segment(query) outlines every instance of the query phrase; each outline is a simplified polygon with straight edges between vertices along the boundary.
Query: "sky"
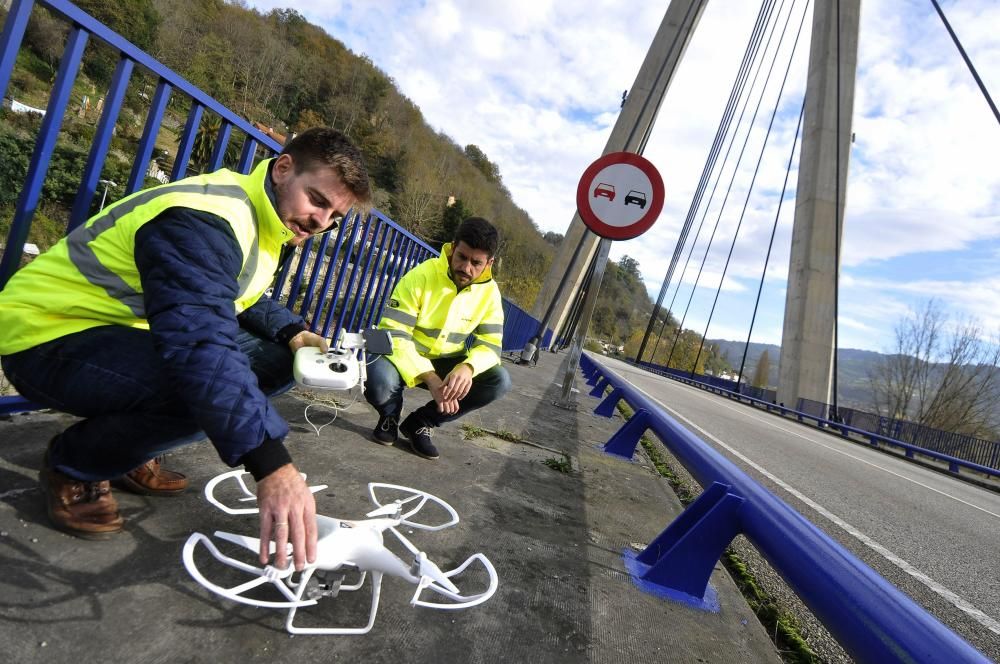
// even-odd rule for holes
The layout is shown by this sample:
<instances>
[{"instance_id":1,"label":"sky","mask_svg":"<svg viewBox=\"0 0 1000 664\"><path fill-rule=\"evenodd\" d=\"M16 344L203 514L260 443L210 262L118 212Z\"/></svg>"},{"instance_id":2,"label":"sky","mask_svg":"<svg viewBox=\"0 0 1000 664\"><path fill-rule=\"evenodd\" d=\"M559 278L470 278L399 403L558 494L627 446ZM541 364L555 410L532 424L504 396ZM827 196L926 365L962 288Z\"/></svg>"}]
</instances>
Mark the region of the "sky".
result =
<instances>
[{"instance_id":1,"label":"sky","mask_svg":"<svg viewBox=\"0 0 1000 664\"><path fill-rule=\"evenodd\" d=\"M954 319L978 319L986 337L1000 330L1000 127L929 0L863 0L838 304L838 346L887 352L894 346L894 329L911 310L936 297ZM365 54L421 109L427 122L462 145L475 144L497 165L514 200L543 231L565 232L574 215L576 185L586 167L601 155L618 115L623 91L630 88L667 7L668 1L481 0L296 0L295 9L358 54ZM780 344L796 183L797 151L791 150L805 85L812 9L793 54L792 46L806 6L804 0L778 0L777 25L789 25L783 40L777 30L738 129L728 139L729 160L712 173L689 242L663 302L685 326L713 338L747 340L772 228L777 225L751 341ZM644 155L659 169L665 184L665 206L656 224L640 238L614 243L611 258L634 257L653 299L658 295L761 5L745 0L710 0L663 102ZM1000 103L1000 4L993 0L939 1L991 95ZM248 5L262 11L290 5L286 0L250 0ZM784 201L780 196L790 157L795 155ZM778 63L768 79L771 53ZM764 139L775 107L773 129Z\"/></svg>"}]
</instances>

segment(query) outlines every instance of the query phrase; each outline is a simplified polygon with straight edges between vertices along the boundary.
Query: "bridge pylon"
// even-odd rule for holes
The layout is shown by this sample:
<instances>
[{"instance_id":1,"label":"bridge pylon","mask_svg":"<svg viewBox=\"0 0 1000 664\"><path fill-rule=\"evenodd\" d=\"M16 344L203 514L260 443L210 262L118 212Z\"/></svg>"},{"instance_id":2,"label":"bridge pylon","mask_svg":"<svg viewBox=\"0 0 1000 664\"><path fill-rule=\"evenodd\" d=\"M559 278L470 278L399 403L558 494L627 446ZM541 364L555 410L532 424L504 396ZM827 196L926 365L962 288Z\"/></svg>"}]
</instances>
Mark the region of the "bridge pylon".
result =
<instances>
[{"instance_id":1,"label":"bridge pylon","mask_svg":"<svg viewBox=\"0 0 1000 664\"><path fill-rule=\"evenodd\" d=\"M854 98L859 32L860 0L814 3L814 9L793 230L779 368L778 401L794 408L799 397L825 403L836 403L831 398L836 340L837 294Z\"/></svg>"}]
</instances>

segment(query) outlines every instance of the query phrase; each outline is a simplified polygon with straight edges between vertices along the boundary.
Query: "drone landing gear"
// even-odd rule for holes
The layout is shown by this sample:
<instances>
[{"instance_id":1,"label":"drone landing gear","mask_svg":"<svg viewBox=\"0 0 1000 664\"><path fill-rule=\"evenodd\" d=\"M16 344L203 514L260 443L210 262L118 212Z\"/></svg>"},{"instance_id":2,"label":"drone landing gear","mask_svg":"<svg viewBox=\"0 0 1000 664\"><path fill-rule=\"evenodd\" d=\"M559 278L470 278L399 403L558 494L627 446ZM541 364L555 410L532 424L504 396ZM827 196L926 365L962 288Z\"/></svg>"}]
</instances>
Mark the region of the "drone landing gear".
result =
<instances>
[{"instance_id":1,"label":"drone landing gear","mask_svg":"<svg viewBox=\"0 0 1000 664\"><path fill-rule=\"evenodd\" d=\"M322 570L317 570L313 577L308 580L304 596L308 599L318 599L326 597L336 598L341 590L348 591L353 591L362 587L366 577L366 572L360 571L359 581L354 585L342 585L347 575L347 570L326 571ZM294 587L298 585L290 581L289 585Z\"/></svg>"},{"instance_id":2,"label":"drone landing gear","mask_svg":"<svg viewBox=\"0 0 1000 664\"><path fill-rule=\"evenodd\" d=\"M376 618L380 597L382 578L382 572L372 571L372 595L369 618L367 624L363 627L327 627L323 628L301 627L294 625L294 620L298 606L304 606L308 604L299 604L290 608L285 626L287 631L291 634L318 635L362 635L368 633L372 628ZM325 596L336 597L340 590L351 591L360 589L365 581L366 573L362 571L360 579L355 586L342 586L343 574L336 581L337 589L330 594L328 590L319 596ZM316 568L311 568L303 572L299 585L301 589L297 595L300 599L309 586ZM319 588L324 584L318 584Z\"/></svg>"}]
</instances>

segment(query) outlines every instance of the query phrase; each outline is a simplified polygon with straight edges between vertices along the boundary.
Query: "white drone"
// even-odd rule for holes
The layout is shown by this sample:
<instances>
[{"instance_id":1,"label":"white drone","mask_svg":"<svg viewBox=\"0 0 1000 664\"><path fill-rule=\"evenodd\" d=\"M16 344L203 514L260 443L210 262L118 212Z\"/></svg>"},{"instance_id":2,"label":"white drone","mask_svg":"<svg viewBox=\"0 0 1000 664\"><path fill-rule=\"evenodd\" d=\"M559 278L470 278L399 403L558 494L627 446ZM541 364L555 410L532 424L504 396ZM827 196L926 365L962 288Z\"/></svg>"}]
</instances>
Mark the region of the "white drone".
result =
<instances>
[{"instance_id":1,"label":"white drone","mask_svg":"<svg viewBox=\"0 0 1000 664\"><path fill-rule=\"evenodd\" d=\"M316 561L297 574L291 564L284 570L268 565L263 568L237 560L222 553L210 538L197 532L190 536L183 549L182 559L187 570L197 582L210 591L236 602L266 608L289 609L285 627L290 634L364 634L370 631L376 618L383 575L387 574L401 578L417 586L410 605L441 609L464 609L480 604L492 597L498 586L498 577L491 562L481 553L474 554L454 570L445 573L396 528L403 526L419 530L436 531L456 525L460 518L451 506L439 498L415 489L390 484L369 483L368 490L376 509L368 513L366 520L350 521L317 515L318 541ZM340 591L353 591L362 588L368 571L372 573L372 597L368 623L362 627L298 627L293 623L298 608L317 604L320 598L337 596ZM199 541L219 562L252 575L249 581L227 588L209 581L195 565L194 556ZM205 494L209 502L228 514L257 514L258 508L232 508L221 503L214 495L217 486L228 479L237 483L243 494L240 502L256 501L256 497L247 487L241 469L216 476L206 485ZM452 579L463 572L477 560L489 577L488 588L479 594L463 595ZM448 520L438 525L424 524L409 520L430 501L448 513ZM217 531L214 537L237 544L255 553L259 551L259 538ZM390 531L414 557L408 564L383 544L384 531ZM285 599L276 601L249 597L248 592L266 584L272 584ZM426 589L452 601L436 602L419 599ZM354 585L343 585L346 575L354 570L361 574ZM401 496L391 501L380 501L377 493ZM327 488L323 485L309 488L314 492ZM272 541L269 552L274 553L275 545Z\"/></svg>"}]
</instances>

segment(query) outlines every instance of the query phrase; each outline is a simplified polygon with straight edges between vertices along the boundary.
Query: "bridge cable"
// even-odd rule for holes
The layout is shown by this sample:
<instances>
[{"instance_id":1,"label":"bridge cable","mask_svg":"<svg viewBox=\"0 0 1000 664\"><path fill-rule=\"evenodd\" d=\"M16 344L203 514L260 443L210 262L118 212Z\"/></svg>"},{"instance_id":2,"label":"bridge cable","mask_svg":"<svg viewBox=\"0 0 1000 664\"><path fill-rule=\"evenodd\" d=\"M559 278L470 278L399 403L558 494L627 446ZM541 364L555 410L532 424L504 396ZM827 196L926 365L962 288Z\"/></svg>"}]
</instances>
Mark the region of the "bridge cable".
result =
<instances>
[{"instance_id":1,"label":"bridge cable","mask_svg":"<svg viewBox=\"0 0 1000 664\"><path fill-rule=\"evenodd\" d=\"M667 367L676 351L678 341L683 330L683 326L690 311L692 302L696 292L716 234L720 225L722 217L736 178L739 173L739 168L749 142L756 119L761 107L764 96L774 70L776 59L773 57L763 84L753 113L749 122L745 138L733 169L732 175L720 208L718 216L706 246L704 254L681 321L676 332L667 361ZM755 85L761 69L764 64L764 60L773 38L773 28L762 53L758 71L754 77L754 82L751 86L751 91ZM791 8L779 41L779 45L775 51L775 58L780 46L780 42L784 39L791 13ZM775 26L784 3L783 1L775 17ZM743 113L741 113L740 121L737 126L737 132L743 118ZM735 141L736 132L730 145L730 151ZM678 285L678 292L683 280L683 273ZM708 212L709 207L705 208L705 217ZM728 161L729 150L724 161ZM722 170L720 169L719 175L721 179ZM691 254L695 246L693 244ZM713 188L713 198L715 192ZM717 179L716 186L719 184ZM746 109L745 105L744 114Z\"/></svg>"},{"instance_id":2,"label":"bridge cable","mask_svg":"<svg viewBox=\"0 0 1000 664\"><path fill-rule=\"evenodd\" d=\"M830 419L834 421L840 421L838 409L838 377L839 319L839 283L841 256L841 154L840 150L842 129L841 118L841 2L837 0L836 5L836 93L835 97L836 109L835 154L835 222L834 226L835 236L835 263L833 305L834 307L833 320L832 389L832 411Z\"/></svg>"},{"instance_id":3,"label":"bridge cable","mask_svg":"<svg viewBox=\"0 0 1000 664\"><path fill-rule=\"evenodd\" d=\"M757 163L748 188L745 202L735 229L733 233L733 237L712 306L710 310L701 341L691 372L693 379L705 342L731 260L750 199L751 199L756 181L776 117L781 106L781 102L797 49L809 6L808 0L801 17L799 27L789 55L788 64L781 84L778 91L777 99L763 141ZM786 19L785 30L787 28L794 6L794 2ZM775 62L781 45L780 41L778 47L775 52ZM784 40L784 29L780 40Z\"/></svg>"},{"instance_id":4,"label":"bridge cable","mask_svg":"<svg viewBox=\"0 0 1000 664\"><path fill-rule=\"evenodd\" d=\"M726 152L716 176L714 184L694 238L690 246L684 267L678 280L668 311L672 311L692 258L693 252L701 235L708 212L715 198L716 192L740 127L742 125L746 110L749 104L749 95L743 101L743 106L736 124L736 128L732 133ZM756 85L763 62L763 57L757 65L757 69L750 84L749 88L745 88L746 78L741 82L739 95L742 99L744 90L752 90ZM668 366L683 328L681 322L678 326L665 366ZM761 33L754 45L751 63L756 62L763 33ZM768 8L765 20L769 24L773 12L774 6L773 1ZM773 32L772 28L764 49L765 54L769 46ZM727 135L732 124L730 119L726 128ZM654 350L654 356L658 347L660 339L658 338ZM661 326L661 335L666 323L666 318ZM778 7L778 15L782 7ZM746 74L749 76L749 69Z\"/></svg>"},{"instance_id":5,"label":"bridge cable","mask_svg":"<svg viewBox=\"0 0 1000 664\"><path fill-rule=\"evenodd\" d=\"M685 244L698 208L726 134L739 97L739 90L750 62L756 35L763 28L765 11L769 0L763 0L755 25L745 51L736 79L733 84L728 102L718 126L710 151L689 209L673 252L669 266L663 281L635 360L640 362L651 335L665 295Z\"/></svg>"},{"instance_id":6,"label":"bridge cable","mask_svg":"<svg viewBox=\"0 0 1000 664\"><path fill-rule=\"evenodd\" d=\"M687 240L690 227L701 204L708 181L718 162L718 156L722 145L730 134L733 116L746 87L746 82L750 75L751 68L756 59L766 26L770 21L774 6L774 0L765 0L762 4L756 25L748 43L741 69L733 86L729 103L721 121L718 132L703 173L703 178L692 202L681 238L675 248L675 256L679 257ZM707 203L690 249L672 299L660 327L650 360L655 358L662 335L690 262L692 253L700 235L707 213L707 208L711 206L721 175L735 139L734 131ZM677 262L673 261L665 277L658 300L662 300L671 280ZM736 127L741 125L748 102L748 97L744 102ZM752 89L756 82L759 71L759 67L749 88Z\"/></svg>"},{"instance_id":7,"label":"bridge cable","mask_svg":"<svg viewBox=\"0 0 1000 664\"><path fill-rule=\"evenodd\" d=\"M1000 122L1000 111L997 107L957 36L943 12L937 0L930 0L933 5L966 64L969 69L999 124Z\"/></svg>"},{"instance_id":8,"label":"bridge cable","mask_svg":"<svg viewBox=\"0 0 1000 664\"><path fill-rule=\"evenodd\" d=\"M803 100L795 136L793 141L780 197L779 197L777 209L763 268L746 342L744 348L737 380L737 391L740 391L749 346L760 301L778 224L790 174L792 167L801 130L804 116L805 100Z\"/></svg>"}]
</instances>

